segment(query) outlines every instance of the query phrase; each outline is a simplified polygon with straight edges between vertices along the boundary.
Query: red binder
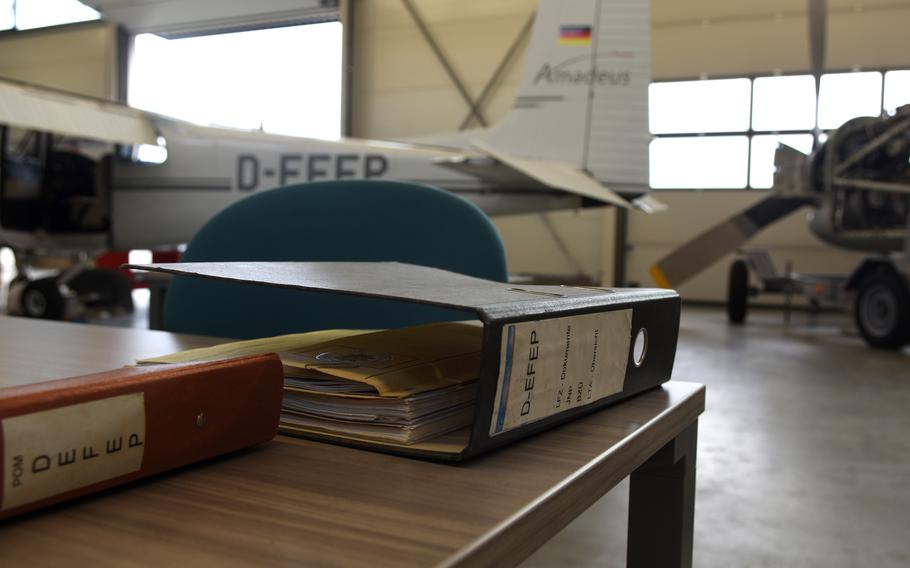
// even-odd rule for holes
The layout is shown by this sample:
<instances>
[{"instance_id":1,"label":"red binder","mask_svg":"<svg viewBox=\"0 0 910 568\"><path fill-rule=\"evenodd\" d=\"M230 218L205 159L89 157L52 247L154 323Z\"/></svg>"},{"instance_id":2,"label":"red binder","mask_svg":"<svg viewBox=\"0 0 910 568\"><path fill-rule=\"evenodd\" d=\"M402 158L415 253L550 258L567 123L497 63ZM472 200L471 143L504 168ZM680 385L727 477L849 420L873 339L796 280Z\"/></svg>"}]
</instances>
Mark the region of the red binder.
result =
<instances>
[{"instance_id":1,"label":"red binder","mask_svg":"<svg viewBox=\"0 0 910 568\"><path fill-rule=\"evenodd\" d=\"M274 354L203 363L127 367L107 372L0 389L0 519L267 441L276 435L280 413L283 382L282 364Z\"/></svg>"}]
</instances>

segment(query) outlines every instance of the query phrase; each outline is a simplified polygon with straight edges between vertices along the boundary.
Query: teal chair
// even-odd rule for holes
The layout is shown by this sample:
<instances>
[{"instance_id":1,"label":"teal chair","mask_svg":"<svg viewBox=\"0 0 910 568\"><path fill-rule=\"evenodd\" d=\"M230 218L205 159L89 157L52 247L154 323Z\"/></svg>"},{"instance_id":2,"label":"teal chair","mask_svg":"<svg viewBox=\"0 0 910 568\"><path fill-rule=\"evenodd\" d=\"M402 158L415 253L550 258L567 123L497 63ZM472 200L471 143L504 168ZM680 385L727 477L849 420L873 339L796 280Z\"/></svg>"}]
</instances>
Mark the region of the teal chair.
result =
<instances>
[{"instance_id":1,"label":"teal chair","mask_svg":"<svg viewBox=\"0 0 910 568\"><path fill-rule=\"evenodd\" d=\"M256 193L227 207L208 222L189 243L182 260L186 262L215 261L397 261L440 268L505 283L507 276L504 247L494 225L479 208L454 194L429 186L391 181L353 180L307 183ZM179 277L170 284L164 307L164 327L171 331L234 338L252 338L330 328L388 328L473 318L470 313L398 302Z\"/></svg>"}]
</instances>

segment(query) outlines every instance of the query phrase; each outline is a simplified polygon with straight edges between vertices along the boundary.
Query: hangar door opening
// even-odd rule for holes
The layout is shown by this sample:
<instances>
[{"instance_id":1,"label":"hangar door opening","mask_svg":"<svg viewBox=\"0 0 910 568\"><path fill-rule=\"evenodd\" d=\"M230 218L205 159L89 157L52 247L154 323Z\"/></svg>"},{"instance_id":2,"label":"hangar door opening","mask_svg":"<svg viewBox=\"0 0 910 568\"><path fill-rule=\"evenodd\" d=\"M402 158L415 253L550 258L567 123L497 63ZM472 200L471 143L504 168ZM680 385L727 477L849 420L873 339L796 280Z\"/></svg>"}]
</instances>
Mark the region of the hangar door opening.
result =
<instances>
[{"instance_id":1,"label":"hangar door opening","mask_svg":"<svg viewBox=\"0 0 910 568\"><path fill-rule=\"evenodd\" d=\"M128 83L128 103L135 107L203 125L220 126L290 135L332 139L340 137L342 105L342 23L333 21L320 23L171 39L150 33L136 35L130 63Z\"/></svg>"}]
</instances>

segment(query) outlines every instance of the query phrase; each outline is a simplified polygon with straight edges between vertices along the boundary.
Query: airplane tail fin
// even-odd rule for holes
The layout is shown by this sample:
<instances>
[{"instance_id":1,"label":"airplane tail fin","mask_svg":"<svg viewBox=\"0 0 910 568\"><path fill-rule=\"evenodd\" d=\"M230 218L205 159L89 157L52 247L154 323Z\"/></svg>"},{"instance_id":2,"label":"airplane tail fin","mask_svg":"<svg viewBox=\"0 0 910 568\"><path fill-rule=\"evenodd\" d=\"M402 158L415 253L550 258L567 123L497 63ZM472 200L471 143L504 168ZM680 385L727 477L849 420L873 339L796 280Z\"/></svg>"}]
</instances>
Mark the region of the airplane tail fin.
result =
<instances>
[{"instance_id":1,"label":"airplane tail fin","mask_svg":"<svg viewBox=\"0 0 910 568\"><path fill-rule=\"evenodd\" d=\"M527 50L523 77L512 109L504 119L487 130L477 132L475 138L492 147L516 157L566 162L579 166L616 190L625 193L643 193L648 185L648 85L650 81L650 12L648 0L541 0Z\"/></svg>"}]
</instances>

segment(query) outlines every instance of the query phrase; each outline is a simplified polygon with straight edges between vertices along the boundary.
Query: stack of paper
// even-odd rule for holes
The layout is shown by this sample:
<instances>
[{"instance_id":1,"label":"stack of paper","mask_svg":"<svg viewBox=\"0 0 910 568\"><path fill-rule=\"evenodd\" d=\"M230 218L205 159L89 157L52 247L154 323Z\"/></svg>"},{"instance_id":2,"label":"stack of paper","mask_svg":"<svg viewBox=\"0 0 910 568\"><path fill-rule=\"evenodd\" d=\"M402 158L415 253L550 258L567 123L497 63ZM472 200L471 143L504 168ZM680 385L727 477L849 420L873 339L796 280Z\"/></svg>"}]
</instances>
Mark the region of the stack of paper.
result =
<instances>
[{"instance_id":1,"label":"stack of paper","mask_svg":"<svg viewBox=\"0 0 910 568\"><path fill-rule=\"evenodd\" d=\"M286 376L281 425L287 431L339 436L344 438L408 445L425 441L468 426L473 422L477 378L480 372L482 327L469 323L445 323L382 331L334 330L231 343L140 361L144 363L157 363L210 360L266 352L277 352L281 358Z\"/></svg>"}]
</instances>

